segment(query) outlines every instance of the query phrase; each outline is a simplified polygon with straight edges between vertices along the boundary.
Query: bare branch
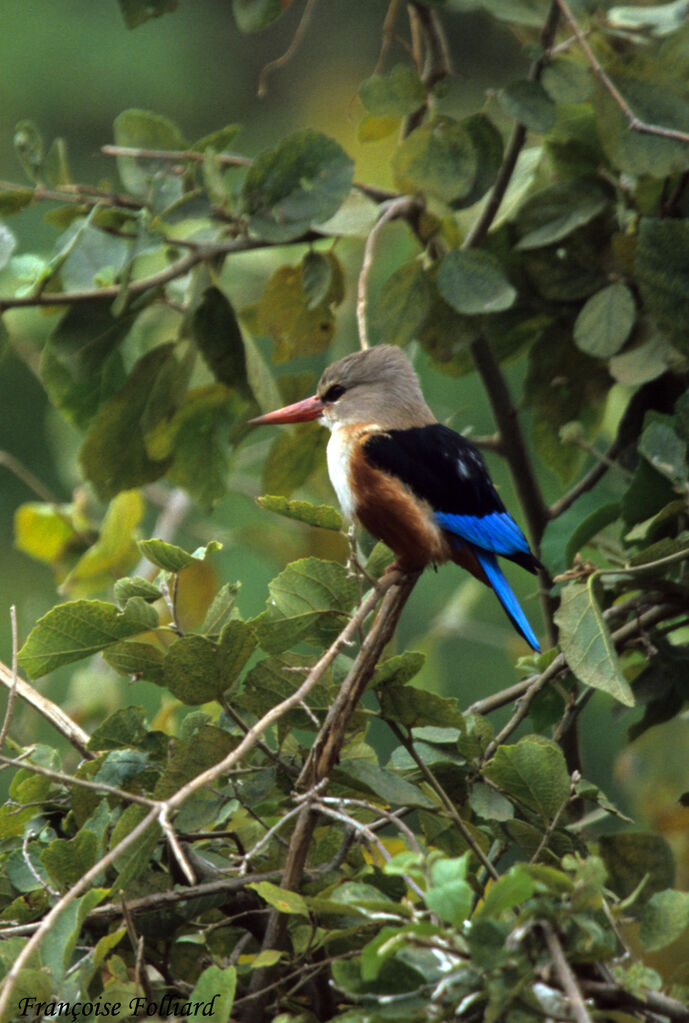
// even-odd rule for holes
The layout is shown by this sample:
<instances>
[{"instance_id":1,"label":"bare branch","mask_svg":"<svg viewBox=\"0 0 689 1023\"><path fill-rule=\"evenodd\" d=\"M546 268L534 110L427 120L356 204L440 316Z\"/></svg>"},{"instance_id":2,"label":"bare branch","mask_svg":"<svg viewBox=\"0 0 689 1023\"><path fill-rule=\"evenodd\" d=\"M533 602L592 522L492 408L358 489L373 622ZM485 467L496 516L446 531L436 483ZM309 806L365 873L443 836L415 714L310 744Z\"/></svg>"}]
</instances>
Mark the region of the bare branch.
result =
<instances>
[{"instance_id":1,"label":"bare branch","mask_svg":"<svg viewBox=\"0 0 689 1023\"><path fill-rule=\"evenodd\" d=\"M400 217L409 218L412 213L419 211L420 205L417 199L407 196L401 196L381 204L381 213L366 241L361 270L358 278L356 312L360 343L360 348L364 350L370 347L368 335L367 318L367 289L368 279L372 264L375 244L383 228L390 220Z\"/></svg>"},{"instance_id":2,"label":"bare branch","mask_svg":"<svg viewBox=\"0 0 689 1023\"><path fill-rule=\"evenodd\" d=\"M569 6L566 0L556 0L558 6L571 27L573 32L593 71L628 121L630 129L640 134L652 135L689 144L689 133L684 131L650 123L638 118L624 97L607 74L596 57Z\"/></svg>"},{"instance_id":3,"label":"bare branch","mask_svg":"<svg viewBox=\"0 0 689 1023\"><path fill-rule=\"evenodd\" d=\"M10 685L7 705L2 727L0 731L0 751L3 748L9 729L12 720L16 697L18 681L17 655L18 647L16 607L13 603L10 608L11 631L12 643L12 667L11 672L12 676Z\"/></svg>"},{"instance_id":4,"label":"bare branch","mask_svg":"<svg viewBox=\"0 0 689 1023\"><path fill-rule=\"evenodd\" d=\"M259 98L264 98L268 91L267 81L271 74L286 65L295 55L306 33L318 0L307 0L299 23L287 50L279 57L266 64L262 69L259 76L258 91Z\"/></svg>"},{"instance_id":5,"label":"bare branch","mask_svg":"<svg viewBox=\"0 0 689 1023\"><path fill-rule=\"evenodd\" d=\"M561 984L569 1002L576 1023L592 1023L592 1019L587 1009L576 979L566 958L559 939L557 935L549 921L542 921L541 926L552 962Z\"/></svg>"},{"instance_id":6,"label":"bare branch","mask_svg":"<svg viewBox=\"0 0 689 1023\"><path fill-rule=\"evenodd\" d=\"M90 736L58 706L38 691L21 677L17 674L15 686L15 673L0 660L0 683L10 690L14 687L18 695L33 707L61 734L75 747L82 757L89 759L95 759L95 754L87 749Z\"/></svg>"}]
</instances>

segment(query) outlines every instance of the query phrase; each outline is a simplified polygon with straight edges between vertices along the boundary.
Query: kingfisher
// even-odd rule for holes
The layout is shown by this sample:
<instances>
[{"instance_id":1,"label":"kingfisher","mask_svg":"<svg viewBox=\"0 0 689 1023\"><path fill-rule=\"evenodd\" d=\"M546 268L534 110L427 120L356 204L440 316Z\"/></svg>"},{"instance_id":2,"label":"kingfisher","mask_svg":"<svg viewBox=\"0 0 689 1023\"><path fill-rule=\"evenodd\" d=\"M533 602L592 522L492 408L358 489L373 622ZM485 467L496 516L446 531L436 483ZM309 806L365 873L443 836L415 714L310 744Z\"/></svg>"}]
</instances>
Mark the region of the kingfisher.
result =
<instances>
[{"instance_id":1,"label":"kingfisher","mask_svg":"<svg viewBox=\"0 0 689 1023\"><path fill-rule=\"evenodd\" d=\"M515 629L536 652L540 650L538 640L497 562L500 555L534 574L542 567L532 552L526 538L498 495L479 449L466 438L436 420L423 396L417 375L403 350L391 345L380 345L348 355L325 368L314 396L250 420L254 424L288 424L318 420L332 432L327 447L328 473L346 520L359 523L396 554L395 567L411 573L452 560L493 590Z\"/></svg>"}]
</instances>

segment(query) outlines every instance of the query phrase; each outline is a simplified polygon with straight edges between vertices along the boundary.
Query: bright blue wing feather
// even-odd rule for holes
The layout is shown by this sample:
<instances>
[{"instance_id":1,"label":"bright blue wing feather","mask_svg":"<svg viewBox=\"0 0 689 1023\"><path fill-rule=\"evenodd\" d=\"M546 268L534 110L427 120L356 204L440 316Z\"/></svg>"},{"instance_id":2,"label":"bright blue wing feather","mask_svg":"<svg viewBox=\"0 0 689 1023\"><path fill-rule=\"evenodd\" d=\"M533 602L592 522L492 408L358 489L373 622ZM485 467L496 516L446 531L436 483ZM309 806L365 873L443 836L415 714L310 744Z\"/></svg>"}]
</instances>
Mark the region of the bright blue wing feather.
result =
<instances>
[{"instance_id":1,"label":"bright blue wing feather","mask_svg":"<svg viewBox=\"0 0 689 1023\"><path fill-rule=\"evenodd\" d=\"M529 553L528 541L517 524L507 511L497 511L483 516L464 515L442 512L435 512L434 517L441 527L476 546L499 555L508 556L517 553Z\"/></svg>"},{"instance_id":2,"label":"bright blue wing feather","mask_svg":"<svg viewBox=\"0 0 689 1023\"><path fill-rule=\"evenodd\" d=\"M537 639L527 619L497 562L496 555L474 546L473 550L498 598L515 628L535 651L540 652L540 647Z\"/></svg>"}]
</instances>

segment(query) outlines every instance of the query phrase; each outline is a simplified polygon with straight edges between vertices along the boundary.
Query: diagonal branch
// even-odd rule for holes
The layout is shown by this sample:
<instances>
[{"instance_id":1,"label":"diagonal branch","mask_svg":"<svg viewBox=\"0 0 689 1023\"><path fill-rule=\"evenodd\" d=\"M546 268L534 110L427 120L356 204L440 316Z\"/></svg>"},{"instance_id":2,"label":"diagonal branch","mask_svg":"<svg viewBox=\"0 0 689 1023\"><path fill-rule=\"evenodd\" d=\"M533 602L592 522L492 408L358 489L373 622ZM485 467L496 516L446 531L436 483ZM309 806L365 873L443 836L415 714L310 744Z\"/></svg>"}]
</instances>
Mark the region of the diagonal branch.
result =
<instances>
[{"instance_id":1,"label":"diagonal branch","mask_svg":"<svg viewBox=\"0 0 689 1023\"><path fill-rule=\"evenodd\" d=\"M685 131L651 123L644 121L637 116L619 90L600 64L573 14L566 0L556 0L557 5L570 26L593 71L603 86L627 119L630 129L640 134L652 135L680 142L689 143L689 133Z\"/></svg>"},{"instance_id":2,"label":"diagonal branch","mask_svg":"<svg viewBox=\"0 0 689 1023\"><path fill-rule=\"evenodd\" d=\"M299 780L315 797L322 796L327 786L330 774L337 761L344 742L348 724L371 678L386 645L392 637L401 613L419 575L390 572L382 578L387 591L371 628L329 711L302 770ZM292 835L281 886L291 890L298 888L304 875L308 852L319 816L311 798L305 800ZM246 1006L246 1023L259 1023L266 1018L269 991L279 966L272 966L254 971ZM287 916L274 910L270 915L263 944L263 949L283 949L287 937Z\"/></svg>"}]
</instances>

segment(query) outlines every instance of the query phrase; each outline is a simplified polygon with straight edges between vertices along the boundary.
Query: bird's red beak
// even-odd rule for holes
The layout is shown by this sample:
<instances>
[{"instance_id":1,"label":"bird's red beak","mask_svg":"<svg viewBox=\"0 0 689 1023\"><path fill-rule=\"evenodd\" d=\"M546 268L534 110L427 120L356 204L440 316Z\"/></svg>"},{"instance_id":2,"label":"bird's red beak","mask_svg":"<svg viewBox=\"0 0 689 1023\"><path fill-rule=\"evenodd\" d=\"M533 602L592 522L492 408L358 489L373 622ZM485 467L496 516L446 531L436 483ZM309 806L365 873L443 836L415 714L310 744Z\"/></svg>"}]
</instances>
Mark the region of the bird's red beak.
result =
<instances>
[{"instance_id":1,"label":"bird's red beak","mask_svg":"<svg viewBox=\"0 0 689 1023\"><path fill-rule=\"evenodd\" d=\"M255 425L285 424L305 422L317 419L325 407L319 396L315 395L296 403L276 410L250 420L249 423Z\"/></svg>"}]
</instances>

